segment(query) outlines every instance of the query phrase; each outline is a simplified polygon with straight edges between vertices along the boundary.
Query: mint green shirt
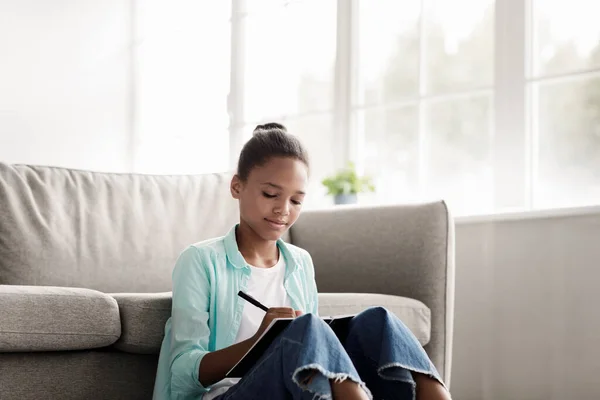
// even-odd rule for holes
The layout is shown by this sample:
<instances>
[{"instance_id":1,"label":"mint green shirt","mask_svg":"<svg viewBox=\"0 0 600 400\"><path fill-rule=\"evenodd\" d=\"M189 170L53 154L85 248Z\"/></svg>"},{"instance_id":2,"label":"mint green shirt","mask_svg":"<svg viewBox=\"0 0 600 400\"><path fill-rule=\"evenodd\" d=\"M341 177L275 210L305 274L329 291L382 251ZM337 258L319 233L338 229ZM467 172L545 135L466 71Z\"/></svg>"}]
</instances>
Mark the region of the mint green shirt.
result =
<instances>
[{"instance_id":1,"label":"mint green shirt","mask_svg":"<svg viewBox=\"0 0 600 400\"><path fill-rule=\"evenodd\" d=\"M234 226L226 236L201 242L188 247L180 255L173 270L172 279L173 286L172 313L165 327L165 336L161 347L153 398L157 400L198 399L209 389L202 386L199 381L199 366L204 354L233 345L242 319L244 300L237 295L238 291L245 290L252 271L238 250ZM309 313L318 314L318 298L314 275L314 269L311 257L307 252L280 239L277 244L286 264L284 286L294 309Z\"/></svg>"}]
</instances>

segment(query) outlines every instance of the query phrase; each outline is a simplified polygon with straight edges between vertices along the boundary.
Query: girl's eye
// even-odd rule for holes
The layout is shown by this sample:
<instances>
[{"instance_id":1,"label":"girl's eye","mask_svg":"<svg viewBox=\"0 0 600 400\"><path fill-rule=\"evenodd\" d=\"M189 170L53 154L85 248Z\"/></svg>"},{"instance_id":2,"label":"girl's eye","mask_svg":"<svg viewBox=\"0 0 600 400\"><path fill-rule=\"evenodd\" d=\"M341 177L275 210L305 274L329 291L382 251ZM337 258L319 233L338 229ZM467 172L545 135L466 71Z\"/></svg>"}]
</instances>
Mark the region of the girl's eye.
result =
<instances>
[{"instance_id":1,"label":"girl's eye","mask_svg":"<svg viewBox=\"0 0 600 400\"><path fill-rule=\"evenodd\" d=\"M267 198L275 198L276 196L277 195L273 195L266 192L263 192L263 196Z\"/></svg>"},{"instance_id":2,"label":"girl's eye","mask_svg":"<svg viewBox=\"0 0 600 400\"><path fill-rule=\"evenodd\" d=\"M291 200L293 204L297 205L301 205L301 202L296 200Z\"/></svg>"}]
</instances>

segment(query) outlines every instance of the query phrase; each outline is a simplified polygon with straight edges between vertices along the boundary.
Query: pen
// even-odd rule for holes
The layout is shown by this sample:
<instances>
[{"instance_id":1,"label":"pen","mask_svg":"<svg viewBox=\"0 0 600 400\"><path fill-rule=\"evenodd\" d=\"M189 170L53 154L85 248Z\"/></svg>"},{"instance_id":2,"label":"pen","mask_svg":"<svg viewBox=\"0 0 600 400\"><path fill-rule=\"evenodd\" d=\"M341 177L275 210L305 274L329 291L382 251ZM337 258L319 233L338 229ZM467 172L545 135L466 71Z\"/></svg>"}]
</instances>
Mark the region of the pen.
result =
<instances>
[{"instance_id":1,"label":"pen","mask_svg":"<svg viewBox=\"0 0 600 400\"><path fill-rule=\"evenodd\" d=\"M238 295L250 303L266 312L268 311L268 307L265 306L261 303L249 295L243 292L244 291L240 291L239 290Z\"/></svg>"}]
</instances>

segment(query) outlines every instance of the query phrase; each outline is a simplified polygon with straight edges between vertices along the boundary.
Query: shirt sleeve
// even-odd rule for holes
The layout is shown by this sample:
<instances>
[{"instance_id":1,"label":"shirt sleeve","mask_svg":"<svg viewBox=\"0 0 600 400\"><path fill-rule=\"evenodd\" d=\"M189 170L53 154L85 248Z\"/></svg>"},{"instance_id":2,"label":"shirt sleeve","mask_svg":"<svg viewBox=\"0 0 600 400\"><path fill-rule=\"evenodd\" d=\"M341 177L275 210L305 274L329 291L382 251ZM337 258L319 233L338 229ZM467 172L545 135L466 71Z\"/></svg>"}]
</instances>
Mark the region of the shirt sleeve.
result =
<instances>
[{"instance_id":1,"label":"shirt sleeve","mask_svg":"<svg viewBox=\"0 0 600 400\"><path fill-rule=\"evenodd\" d=\"M178 399L197 398L198 394L208 391L199 382L199 366L202 359L208 352L208 345L210 334L210 330L208 325L211 281L207 266L211 261L197 248L192 246L183 251L180 255L173 270L171 345L170 361L171 369L171 396Z\"/></svg>"},{"instance_id":2,"label":"shirt sleeve","mask_svg":"<svg viewBox=\"0 0 600 400\"><path fill-rule=\"evenodd\" d=\"M306 266L307 282L308 298L311 299L310 306L308 312L318 316L319 315L318 304L319 306L318 296L318 292L316 284L314 267L313 263L312 258L308 252L305 252L305 262Z\"/></svg>"}]
</instances>

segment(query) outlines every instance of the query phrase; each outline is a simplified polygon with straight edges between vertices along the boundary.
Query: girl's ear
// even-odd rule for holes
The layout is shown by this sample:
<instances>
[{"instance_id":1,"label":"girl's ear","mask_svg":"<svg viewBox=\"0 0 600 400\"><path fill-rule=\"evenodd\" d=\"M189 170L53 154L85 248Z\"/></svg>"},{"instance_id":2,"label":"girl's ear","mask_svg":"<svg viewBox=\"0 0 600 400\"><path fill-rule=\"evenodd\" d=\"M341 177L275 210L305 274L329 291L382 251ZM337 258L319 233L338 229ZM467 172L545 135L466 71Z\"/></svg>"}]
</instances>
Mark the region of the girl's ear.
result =
<instances>
[{"instance_id":1,"label":"girl's ear","mask_svg":"<svg viewBox=\"0 0 600 400\"><path fill-rule=\"evenodd\" d=\"M233 177L230 184L230 188L231 194L234 199L239 199L242 188L242 182L238 175L237 174L233 176Z\"/></svg>"}]
</instances>

